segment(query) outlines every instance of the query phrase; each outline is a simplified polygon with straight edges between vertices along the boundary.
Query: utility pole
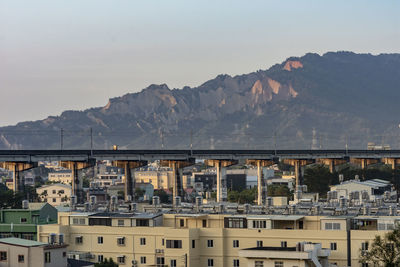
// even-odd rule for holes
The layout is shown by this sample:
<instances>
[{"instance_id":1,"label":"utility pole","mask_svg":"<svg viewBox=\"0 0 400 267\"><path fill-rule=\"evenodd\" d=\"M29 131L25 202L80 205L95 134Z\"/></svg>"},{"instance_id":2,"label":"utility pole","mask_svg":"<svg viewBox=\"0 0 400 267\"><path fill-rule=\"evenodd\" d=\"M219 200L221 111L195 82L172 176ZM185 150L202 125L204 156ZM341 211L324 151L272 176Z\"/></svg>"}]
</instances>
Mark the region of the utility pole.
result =
<instances>
[{"instance_id":1,"label":"utility pole","mask_svg":"<svg viewBox=\"0 0 400 267\"><path fill-rule=\"evenodd\" d=\"M61 128L60 131L60 144L61 150L63 150L63 146L64 132L63 128Z\"/></svg>"},{"instance_id":2,"label":"utility pole","mask_svg":"<svg viewBox=\"0 0 400 267\"><path fill-rule=\"evenodd\" d=\"M91 152L91 156L93 156L93 131L91 126L90 129L90 142Z\"/></svg>"},{"instance_id":3,"label":"utility pole","mask_svg":"<svg viewBox=\"0 0 400 267\"><path fill-rule=\"evenodd\" d=\"M161 134L160 138L161 136L161 148L164 149L164 139L163 130L161 130L160 136Z\"/></svg>"},{"instance_id":4,"label":"utility pole","mask_svg":"<svg viewBox=\"0 0 400 267\"><path fill-rule=\"evenodd\" d=\"M193 131L191 128L190 133L190 147L191 153L192 155L193 145Z\"/></svg>"}]
</instances>

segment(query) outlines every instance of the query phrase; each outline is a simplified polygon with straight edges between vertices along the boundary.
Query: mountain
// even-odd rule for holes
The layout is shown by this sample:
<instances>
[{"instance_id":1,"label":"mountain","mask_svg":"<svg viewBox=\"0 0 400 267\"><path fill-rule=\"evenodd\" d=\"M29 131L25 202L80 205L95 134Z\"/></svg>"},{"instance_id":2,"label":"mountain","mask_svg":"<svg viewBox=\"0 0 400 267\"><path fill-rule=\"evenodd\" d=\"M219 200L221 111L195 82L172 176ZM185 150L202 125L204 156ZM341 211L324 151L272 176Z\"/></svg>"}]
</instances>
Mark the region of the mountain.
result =
<instances>
[{"instance_id":1,"label":"mountain","mask_svg":"<svg viewBox=\"0 0 400 267\"><path fill-rule=\"evenodd\" d=\"M90 148L90 128L92 128L94 148L105 149L116 143L120 148L145 149L173 148L188 149L192 140L194 149L275 149L295 149L316 147L330 149L344 149L347 142L348 148L365 149L368 142L389 144L394 148L400 148L400 105L400 54L357 54L350 52L330 52L321 56L311 53L301 57L292 57L268 69L238 76L220 75L195 88L170 89L167 85L151 85L138 93L130 93L123 96L110 99L106 106L79 111L65 111L59 116L51 116L43 120L19 123L14 126L0 127L0 149L60 149L61 129L63 129L63 141L65 149L82 148Z\"/></svg>"}]
</instances>

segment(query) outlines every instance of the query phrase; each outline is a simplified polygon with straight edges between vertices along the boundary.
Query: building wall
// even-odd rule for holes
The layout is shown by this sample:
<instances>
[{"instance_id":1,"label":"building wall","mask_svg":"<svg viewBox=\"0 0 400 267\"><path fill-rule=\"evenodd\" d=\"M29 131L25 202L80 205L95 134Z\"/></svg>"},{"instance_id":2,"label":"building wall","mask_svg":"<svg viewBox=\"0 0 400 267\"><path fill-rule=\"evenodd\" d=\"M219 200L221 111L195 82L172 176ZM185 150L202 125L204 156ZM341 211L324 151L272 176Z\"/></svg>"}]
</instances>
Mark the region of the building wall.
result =
<instances>
[{"instance_id":1,"label":"building wall","mask_svg":"<svg viewBox=\"0 0 400 267\"><path fill-rule=\"evenodd\" d=\"M262 241L264 246L280 247L282 241L286 241L288 247L294 247L298 242L307 241L314 243L321 243L323 248L331 248L331 243L336 243L337 250L332 250L329 259L331 263L336 263L340 266L347 266L347 252L350 248L352 266L359 266L358 257L362 242L372 241L375 235L387 233L383 231L368 231L354 230L350 231L350 243L348 244L348 231L345 226L339 230L325 230L321 229L322 222L326 221L342 223L346 223L346 219L325 220L323 216L304 216L304 230L270 229L252 229L224 228L224 217L229 215L204 215L197 217L187 217L166 213L163 217L163 227L118 227L75 225L68 225L69 221L62 218L60 222L67 225L46 225L38 226L38 235L39 241L47 241L47 236L51 233L64 233L70 251L76 251L91 252L96 256L113 257L116 261L118 255L125 255L127 264L136 259L141 267L140 257L146 257L146 265L155 264L157 256L164 256L165 264L169 264L171 259L176 259L178 266L184 266L185 257L187 257L188 266L207 266L207 259L214 259L214 266L233 266L233 259L239 259L241 267L248 264L247 259L239 257L239 249L256 247L258 241ZM166 248L166 240L182 240L182 248ZM117 244L117 237L125 237L125 245L121 246ZM75 244L76 236L82 236L83 244ZM97 244L97 236L103 236L103 244ZM213 240L213 247L207 247L208 240ZM239 240L239 247L233 247L234 240ZM141 238L146 238L146 245L141 245ZM180 219L184 219L184 226L180 226ZM201 223L206 219L206 227ZM193 239L196 247L192 248ZM69 216L66 212L62 217Z\"/></svg>"},{"instance_id":2,"label":"building wall","mask_svg":"<svg viewBox=\"0 0 400 267\"><path fill-rule=\"evenodd\" d=\"M50 181L57 182L70 185L71 183L72 185L72 178L73 180L72 172L57 172L53 173L49 173L48 176L48 180Z\"/></svg>"},{"instance_id":3,"label":"building wall","mask_svg":"<svg viewBox=\"0 0 400 267\"><path fill-rule=\"evenodd\" d=\"M37 194L39 195L42 200L43 201L48 203L53 206L57 206L65 203L69 203L69 200L71 196L71 191L72 191L70 186L65 186L58 184L54 184L52 185L44 186L36 189ZM46 194L48 195L43 195L44 192L48 193Z\"/></svg>"},{"instance_id":4,"label":"building wall","mask_svg":"<svg viewBox=\"0 0 400 267\"><path fill-rule=\"evenodd\" d=\"M0 251L7 251L7 262L0 262L0 267L30 267L35 266L40 267L44 266L44 256L42 247L30 247L14 246L6 244L0 244ZM18 255L24 255L24 263L18 262Z\"/></svg>"}]
</instances>

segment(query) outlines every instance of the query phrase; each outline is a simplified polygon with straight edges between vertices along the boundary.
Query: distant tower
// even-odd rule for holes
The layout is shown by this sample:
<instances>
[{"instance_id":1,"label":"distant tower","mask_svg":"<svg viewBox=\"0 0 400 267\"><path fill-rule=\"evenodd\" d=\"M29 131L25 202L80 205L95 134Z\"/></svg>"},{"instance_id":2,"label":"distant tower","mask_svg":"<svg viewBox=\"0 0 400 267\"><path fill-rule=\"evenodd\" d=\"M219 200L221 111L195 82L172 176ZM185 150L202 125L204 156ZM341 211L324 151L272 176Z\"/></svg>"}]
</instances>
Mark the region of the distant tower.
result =
<instances>
[{"instance_id":1,"label":"distant tower","mask_svg":"<svg viewBox=\"0 0 400 267\"><path fill-rule=\"evenodd\" d=\"M311 148L312 150L316 150L320 147L318 147L318 143L317 136L315 128L313 128L312 133L313 137L312 138L312 143Z\"/></svg>"},{"instance_id":2,"label":"distant tower","mask_svg":"<svg viewBox=\"0 0 400 267\"><path fill-rule=\"evenodd\" d=\"M215 149L214 142L214 137L211 137L210 140L210 148L211 150Z\"/></svg>"}]
</instances>

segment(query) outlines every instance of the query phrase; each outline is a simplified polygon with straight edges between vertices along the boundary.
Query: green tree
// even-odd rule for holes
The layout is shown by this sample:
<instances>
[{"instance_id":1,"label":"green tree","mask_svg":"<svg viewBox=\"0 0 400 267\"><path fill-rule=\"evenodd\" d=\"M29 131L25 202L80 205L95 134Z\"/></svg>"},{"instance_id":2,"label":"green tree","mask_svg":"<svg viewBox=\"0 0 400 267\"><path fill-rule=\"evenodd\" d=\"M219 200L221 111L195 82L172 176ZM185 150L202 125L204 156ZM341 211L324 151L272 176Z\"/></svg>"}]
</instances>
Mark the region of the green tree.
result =
<instances>
[{"instance_id":1,"label":"green tree","mask_svg":"<svg viewBox=\"0 0 400 267\"><path fill-rule=\"evenodd\" d=\"M282 196L289 197L292 195L289 189L286 185L269 185L267 188L267 195L272 197L277 196Z\"/></svg>"},{"instance_id":2,"label":"green tree","mask_svg":"<svg viewBox=\"0 0 400 267\"><path fill-rule=\"evenodd\" d=\"M158 196L160 199L160 203L170 203L170 199L168 194L163 190L162 189L160 190L154 190L153 196Z\"/></svg>"},{"instance_id":3,"label":"green tree","mask_svg":"<svg viewBox=\"0 0 400 267\"><path fill-rule=\"evenodd\" d=\"M0 209L7 208L21 208L22 206L22 201L24 198L24 194L22 193L16 193L13 191L5 187L1 187L0 190Z\"/></svg>"},{"instance_id":4,"label":"green tree","mask_svg":"<svg viewBox=\"0 0 400 267\"><path fill-rule=\"evenodd\" d=\"M142 197L144 196L145 190L139 187L135 188L135 200L137 200Z\"/></svg>"},{"instance_id":5,"label":"green tree","mask_svg":"<svg viewBox=\"0 0 400 267\"><path fill-rule=\"evenodd\" d=\"M364 251L360 250L360 263L369 263L375 266L394 267L400 266L400 228L398 225L392 232L386 233L383 237L379 235L375 236L374 240L369 249L370 250Z\"/></svg>"},{"instance_id":6,"label":"green tree","mask_svg":"<svg viewBox=\"0 0 400 267\"><path fill-rule=\"evenodd\" d=\"M240 192L234 191L235 190L228 191L228 195L227 197L229 202L233 202L243 204L249 203L247 204L253 204L255 200L257 191L257 188L253 187L255 188L250 189L246 189Z\"/></svg>"},{"instance_id":7,"label":"green tree","mask_svg":"<svg viewBox=\"0 0 400 267\"><path fill-rule=\"evenodd\" d=\"M309 192L313 192L320 193L320 195L326 195L327 191L329 191L329 185L337 184L338 182L338 174L336 173L332 174L326 166L318 164L311 167L305 169L304 180L304 184L307 185L308 189Z\"/></svg>"},{"instance_id":8,"label":"green tree","mask_svg":"<svg viewBox=\"0 0 400 267\"><path fill-rule=\"evenodd\" d=\"M107 259L107 257L105 260L99 263L95 263L94 267L118 267L119 265L113 261L113 260L111 257L108 261Z\"/></svg>"}]
</instances>

